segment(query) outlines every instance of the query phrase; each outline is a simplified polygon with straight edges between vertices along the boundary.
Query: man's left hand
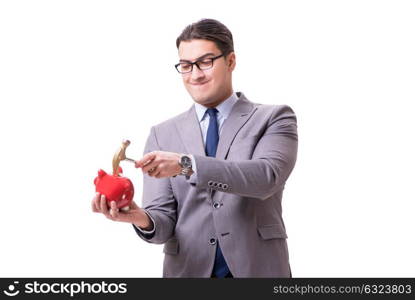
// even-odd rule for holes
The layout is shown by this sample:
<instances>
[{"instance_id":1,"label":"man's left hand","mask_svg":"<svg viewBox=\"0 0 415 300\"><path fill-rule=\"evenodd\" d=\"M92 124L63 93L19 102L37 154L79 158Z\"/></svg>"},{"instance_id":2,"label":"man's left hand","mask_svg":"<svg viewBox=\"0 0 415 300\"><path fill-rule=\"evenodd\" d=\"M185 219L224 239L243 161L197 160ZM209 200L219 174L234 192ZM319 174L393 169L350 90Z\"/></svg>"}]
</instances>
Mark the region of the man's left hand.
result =
<instances>
[{"instance_id":1,"label":"man's left hand","mask_svg":"<svg viewBox=\"0 0 415 300\"><path fill-rule=\"evenodd\" d=\"M148 153L144 155L142 159L135 162L135 168L142 168L143 173L146 173L150 176L157 178L161 178L174 176L178 175L181 171L181 166L178 164L181 154L177 153L161 151L154 151Z\"/></svg>"}]
</instances>

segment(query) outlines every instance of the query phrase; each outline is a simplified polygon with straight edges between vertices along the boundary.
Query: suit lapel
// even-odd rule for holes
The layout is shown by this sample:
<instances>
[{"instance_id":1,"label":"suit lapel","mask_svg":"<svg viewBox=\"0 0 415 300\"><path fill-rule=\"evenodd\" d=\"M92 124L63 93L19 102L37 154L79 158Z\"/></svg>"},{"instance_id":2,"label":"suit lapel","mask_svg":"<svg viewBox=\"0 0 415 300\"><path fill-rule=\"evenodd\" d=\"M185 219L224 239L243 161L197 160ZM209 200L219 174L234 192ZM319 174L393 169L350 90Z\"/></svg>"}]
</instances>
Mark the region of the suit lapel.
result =
<instances>
[{"instance_id":1,"label":"suit lapel","mask_svg":"<svg viewBox=\"0 0 415 300\"><path fill-rule=\"evenodd\" d=\"M226 159L227 154L232 143L236 135L242 127L249 119L253 113L256 109L252 103L241 93L237 93L239 98L237 102L234 105L228 118L224 122L221 134L220 134L218 147L216 155L216 158L222 159Z\"/></svg>"},{"instance_id":2,"label":"suit lapel","mask_svg":"<svg viewBox=\"0 0 415 300\"><path fill-rule=\"evenodd\" d=\"M194 105L188 110L188 111L183 117L183 118L176 123L177 128L182 140L184 146L187 151L186 153L190 154L194 154L198 155L205 156L205 152L202 134L197 116Z\"/></svg>"},{"instance_id":3,"label":"suit lapel","mask_svg":"<svg viewBox=\"0 0 415 300\"><path fill-rule=\"evenodd\" d=\"M239 98L238 100L234 105L229 116L225 121L219 138L219 142L216 155L216 158L225 159L232 143L236 135L244 124L248 121L251 116L256 109L253 103L248 100L242 93L237 93ZM187 153L206 156L205 151L202 134L194 105L183 115L183 118L175 122Z\"/></svg>"}]
</instances>

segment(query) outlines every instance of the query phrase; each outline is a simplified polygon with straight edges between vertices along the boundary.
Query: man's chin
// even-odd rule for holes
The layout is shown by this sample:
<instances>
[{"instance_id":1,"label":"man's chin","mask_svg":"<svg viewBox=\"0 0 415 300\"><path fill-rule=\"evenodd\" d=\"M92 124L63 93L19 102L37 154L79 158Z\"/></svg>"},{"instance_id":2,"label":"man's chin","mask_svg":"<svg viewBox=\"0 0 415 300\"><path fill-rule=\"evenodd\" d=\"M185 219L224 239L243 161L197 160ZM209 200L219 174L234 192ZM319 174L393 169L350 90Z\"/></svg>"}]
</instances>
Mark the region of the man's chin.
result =
<instances>
[{"instance_id":1,"label":"man's chin","mask_svg":"<svg viewBox=\"0 0 415 300\"><path fill-rule=\"evenodd\" d=\"M203 105L209 104L212 101L208 100L211 98L207 95L201 95L197 94L199 95L192 95L193 100L197 103Z\"/></svg>"}]
</instances>

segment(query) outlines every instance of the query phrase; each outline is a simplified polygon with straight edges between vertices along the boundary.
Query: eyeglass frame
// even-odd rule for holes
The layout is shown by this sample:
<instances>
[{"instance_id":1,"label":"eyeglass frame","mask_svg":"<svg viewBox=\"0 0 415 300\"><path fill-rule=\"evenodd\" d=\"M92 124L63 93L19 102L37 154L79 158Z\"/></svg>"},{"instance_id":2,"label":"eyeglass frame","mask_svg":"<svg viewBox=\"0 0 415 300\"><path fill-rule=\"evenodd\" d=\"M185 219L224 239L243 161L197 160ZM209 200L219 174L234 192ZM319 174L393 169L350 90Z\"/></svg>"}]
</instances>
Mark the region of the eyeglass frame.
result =
<instances>
[{"instance_id":1,"label":"eyeglass frame","mask_svg":"<svg viewBox=\"0 0 415 300\"><path fill-rule=\"evenodd\" d=\"M205 58L199 59L194 62L187 61L185 62L191 65L191 70L187 72L180 72L178 68L181 63L176 64L175 67L178 72L178 73L183 74L188 74L192 72L193 71L193 67L195 64L200 71L211 69L213 66L213 62L217 59L223 56L226 56L225 53L223 53L219 55L218 56ZM200 62L206 59L210 59L211 61L212 66L206 69L201 69L198 64Z\"/></svg>"}]
</instances>

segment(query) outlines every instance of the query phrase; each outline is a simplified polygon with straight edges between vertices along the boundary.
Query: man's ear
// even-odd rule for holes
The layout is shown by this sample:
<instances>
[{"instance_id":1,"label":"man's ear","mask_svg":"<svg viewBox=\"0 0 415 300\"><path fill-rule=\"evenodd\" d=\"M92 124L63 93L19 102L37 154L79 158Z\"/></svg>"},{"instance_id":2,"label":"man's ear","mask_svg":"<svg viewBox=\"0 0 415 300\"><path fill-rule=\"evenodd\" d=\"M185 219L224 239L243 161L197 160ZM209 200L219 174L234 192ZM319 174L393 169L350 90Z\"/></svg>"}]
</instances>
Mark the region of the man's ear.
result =
<instances>
[{"instance_id":1,"label":"man's ear","mask_svg":"<svg viewBox=\"0 0 415 300\"><path fill-rule=\"evenodd\" d=\"M227 55L226 59L228 68L232 71L233 71L236 65L236 59L235 52L231 52L231 53Z\"/></svg>"}]
</instances>

